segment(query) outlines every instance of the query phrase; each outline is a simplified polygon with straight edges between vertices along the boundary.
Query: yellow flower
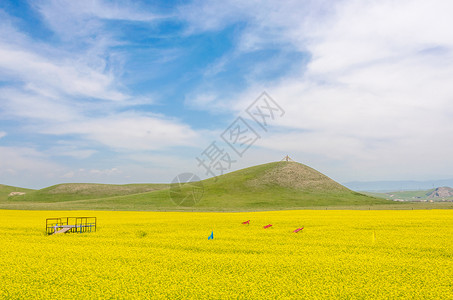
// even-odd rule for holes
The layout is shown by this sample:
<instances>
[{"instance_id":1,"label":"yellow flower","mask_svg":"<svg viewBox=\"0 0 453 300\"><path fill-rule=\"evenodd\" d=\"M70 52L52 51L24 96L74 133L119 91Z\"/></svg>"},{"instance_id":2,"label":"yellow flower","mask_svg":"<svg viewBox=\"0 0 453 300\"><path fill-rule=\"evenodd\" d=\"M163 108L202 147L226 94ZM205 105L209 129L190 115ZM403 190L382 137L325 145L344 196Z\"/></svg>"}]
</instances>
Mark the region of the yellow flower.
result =
<instances>
[{"instance_id":1,"label":"yellow flower","mask_svg":"<svg viewBox=\"0 0 453 300\"><path fill-rule=\"evenodd\" d=\"M416 211L290 211L243 213L210 213L70 211L12 211L0 210L0 299L141 299L145 298L162 299L279 299L323 299L327 298L376 299L400 298L421 299L452 299L453 295L451 281L453 271L453 210ZM95 215L98 219L98 232L92 233L45 236L45 219L49 217ZM242 221L251 219L250 226L242 226ZM207 241L212 229L215 237L212 241ZM272 230L262 228L269 223L273 224ZM304 230L296 234L293 230L303 226Z\"/></svg>"}]
</instances>

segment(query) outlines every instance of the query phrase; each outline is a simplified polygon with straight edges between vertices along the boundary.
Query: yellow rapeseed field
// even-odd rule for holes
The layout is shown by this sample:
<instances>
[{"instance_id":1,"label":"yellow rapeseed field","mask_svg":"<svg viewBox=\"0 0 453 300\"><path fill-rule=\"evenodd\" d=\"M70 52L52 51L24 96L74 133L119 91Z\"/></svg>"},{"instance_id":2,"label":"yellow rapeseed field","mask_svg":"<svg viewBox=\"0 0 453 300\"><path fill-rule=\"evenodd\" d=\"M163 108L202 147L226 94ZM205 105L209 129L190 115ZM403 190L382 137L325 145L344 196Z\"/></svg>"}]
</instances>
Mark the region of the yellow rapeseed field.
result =
<instances>
[{"instance_id":1,"label":"yellow rapeseed field","mask_svg":"<svg viewBox=\"0 0 453 300\"><path fill-rule=\"evenodd\" d=\"M453 210L375 211L293 211L238 213L121 212L39 211L13 211L1 210L0 215L0 299L112 299L155 298L186 299L191 298L232 299L304 298L313 299L337 298L384 299L408 298L413 299L453 299ZM98 220L98 232L92 233L45 236L45 218L60 216L96 216ZM294 229L304 226L304 230L293 234ZM207 240L213 230L215 239ZM266 224L273 224L269 229L262 229ZM240 224L250 219L250 225Z\"/></svg>"}]
</instances>

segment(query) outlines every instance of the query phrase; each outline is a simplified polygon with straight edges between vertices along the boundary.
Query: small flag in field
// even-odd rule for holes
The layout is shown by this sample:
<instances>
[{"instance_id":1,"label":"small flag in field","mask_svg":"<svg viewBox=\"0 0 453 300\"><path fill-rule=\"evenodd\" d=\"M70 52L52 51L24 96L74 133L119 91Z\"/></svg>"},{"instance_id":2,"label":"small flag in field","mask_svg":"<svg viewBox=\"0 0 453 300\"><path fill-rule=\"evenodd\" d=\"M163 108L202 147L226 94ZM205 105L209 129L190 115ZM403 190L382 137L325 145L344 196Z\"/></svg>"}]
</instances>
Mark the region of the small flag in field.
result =
<instances>
[{"instance_id":1,"label":"small flag in field","mask_svg":"<svg viewBox=\"0 0 453 300\"><path fill-rule=\"evenodd\" d=\"M272 227L270 226L274 226L271 224L269 224L263 227L265 229Z\"/></svg>"},{"instance_id":2,"label":"small flag in field","mask_svg":"<svg viewBox=\"0 0 453 300\"><path fill-rule=\"evenodd\" d=\"M250 220L248 220L244 222L241 223L244 224L248 224L249 225L250 224Z\"/></svg>"},{"instance_id":3,"label":"small flag in field","mask_svg":"<svg viewBox=\"0 0 453 300\"><path fill-rule=\"evenodd\" d=\"M210 240L214 238L214 235L212 230L210 237L209 235L208 240Z\"/></svg>"},{"instance_id":4,"label":"small flag in field","mask_svg":"<svg viewBox=\"0 0 453 300\"><path fill-rule=\"evenodd\" d=\"M298 228L293 231L294 233L298 233L300 231L304 229L304 227L300 227L302 228Z\"/></svg>"}]
</instances>

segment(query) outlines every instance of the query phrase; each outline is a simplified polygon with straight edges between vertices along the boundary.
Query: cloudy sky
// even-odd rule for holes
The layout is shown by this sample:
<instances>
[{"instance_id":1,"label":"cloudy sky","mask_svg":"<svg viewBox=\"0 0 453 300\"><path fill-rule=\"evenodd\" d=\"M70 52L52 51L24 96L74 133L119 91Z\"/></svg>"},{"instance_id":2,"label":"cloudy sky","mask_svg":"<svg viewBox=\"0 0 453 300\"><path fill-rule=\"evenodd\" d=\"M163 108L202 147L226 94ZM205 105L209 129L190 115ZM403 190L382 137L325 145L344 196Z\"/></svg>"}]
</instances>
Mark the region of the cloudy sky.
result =
<instances>
[{"instance_id":1,"label":"cloudy sky","mask_svg":"<svg viewBox=\"0 0 453 300\"><path fill-rule=\"evenodd\" d=\"M313 167L340 182L359 180L427 180L453 177L453 33L453 1L441 1L302 1L116 1L86 0L24 1L2 0L0 4L0 183L37 188L64 182L97 182L110 183L169 182L179 173L192 172L203 178L209 176L196 157L205 160L214 148L221 151L226 172L257 164L280 160L287 153L295 160ZM259 138L239 156L221 137L239 116ZM284 112L268 119L267 127L261 127L246 112L264 90Z\"/></svg>"}]
</instances>

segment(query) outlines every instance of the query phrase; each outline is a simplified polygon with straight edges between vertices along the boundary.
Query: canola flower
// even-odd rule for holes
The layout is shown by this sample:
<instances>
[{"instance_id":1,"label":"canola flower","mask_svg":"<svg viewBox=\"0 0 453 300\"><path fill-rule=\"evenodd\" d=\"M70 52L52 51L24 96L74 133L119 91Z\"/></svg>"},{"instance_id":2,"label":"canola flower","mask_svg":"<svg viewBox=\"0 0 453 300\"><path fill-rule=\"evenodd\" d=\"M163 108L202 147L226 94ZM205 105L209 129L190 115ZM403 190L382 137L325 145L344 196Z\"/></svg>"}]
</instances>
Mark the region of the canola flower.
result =
<instances>
[{"instance_id":1,"label":"canola flower","mask_svg":"<svg viewBox=\"0 0 453 300\"><path fill-rule=\"evenodd\" d=\"M234 213L133 212L23 211L0 210L0 299L141 299L145 298L190 299L302 299L350 298L355 299L453 299L453 210L383 211L294 211ZM98 232L92 233L45 236L45 218L60 216L96 216L98 220ZM262 229L266 224L274 224L269 229ZM305 228L296 234L293 230L301 227ZM215 239L207 240L213 230ZM241 223L250 219L249 226Z\"/></svg>"}]
</instances>

